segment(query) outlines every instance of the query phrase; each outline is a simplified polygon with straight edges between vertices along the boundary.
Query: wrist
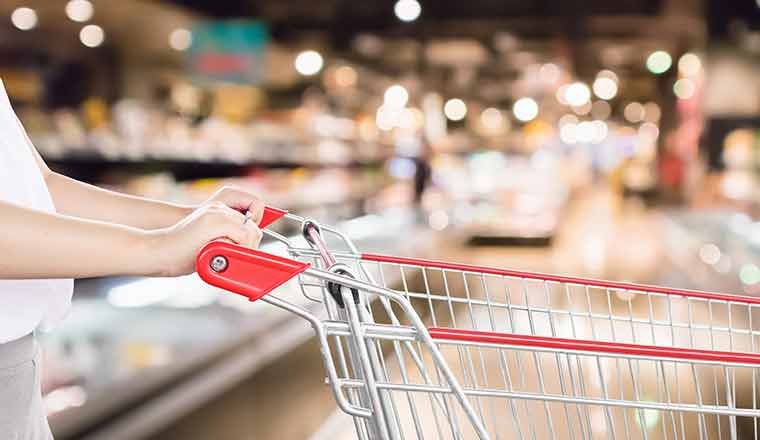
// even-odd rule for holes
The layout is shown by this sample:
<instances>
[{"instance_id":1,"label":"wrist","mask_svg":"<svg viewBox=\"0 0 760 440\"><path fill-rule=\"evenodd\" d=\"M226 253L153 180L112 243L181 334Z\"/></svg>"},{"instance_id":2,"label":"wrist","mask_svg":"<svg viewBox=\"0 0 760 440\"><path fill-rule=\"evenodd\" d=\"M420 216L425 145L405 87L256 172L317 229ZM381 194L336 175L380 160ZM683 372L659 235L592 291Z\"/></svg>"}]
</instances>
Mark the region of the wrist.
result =
<instances>
[{"instance_id":1,"label":"wrist","mask_svg":"<svg viewBox=\"0 0 760 440\"><path fill-rule=\"evenodd\" d=\"M169 264L165 255L161 250L165 248L164 244L167 239L167 229L146 230L135 230L131 242L131 252L130 252L133 270L131 275L159 277L164 276L169 272Z\"/></svg>"}]
</instances>

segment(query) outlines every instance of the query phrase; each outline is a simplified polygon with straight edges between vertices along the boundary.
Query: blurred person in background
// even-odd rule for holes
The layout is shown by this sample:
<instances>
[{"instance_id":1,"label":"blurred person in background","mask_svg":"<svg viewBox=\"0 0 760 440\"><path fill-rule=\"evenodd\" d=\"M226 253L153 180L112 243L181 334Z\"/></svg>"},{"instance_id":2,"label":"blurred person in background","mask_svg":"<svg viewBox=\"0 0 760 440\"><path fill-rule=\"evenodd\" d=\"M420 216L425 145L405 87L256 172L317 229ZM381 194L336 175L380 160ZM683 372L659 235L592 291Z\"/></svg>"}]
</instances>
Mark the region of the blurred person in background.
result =
<instances>
[{"instance_id":1,"label":"blurred person in background","mask_svg":"<svg viewBox=\"0 0 760 440\"><path fill-rule=\"evenodd\" d=\"M422 198L425 191L430 182L432 175L432 168L430 164L431 150L430 146L423 140L421 146L419 154L413 158L415 166L414 183L414 204L419 207L422 202Z\"/></svg>"},{"instance_id":2,"label":"blurred person in background","mask_svg":"<svg viewBox=\"0 0 760 440\"><path fill-rule=\"evenodd\" d=\"M39 353L34 337L35 331L51 329L65 317L70 306L74 278L123 275L176 276L193 272L197 252L209 241L222 238L249 247L257 247L262 236L258 225L264 209L262 202L249 193L229 188L222 189L200 206L183 206L124 195L94 187L53 172L47 167L31 143L13 109L1 80L0 83L0 248L4 250L0 260L0 439L37 440L52 438L42 403L39 366Z\"/></svg>"}]
</instances>

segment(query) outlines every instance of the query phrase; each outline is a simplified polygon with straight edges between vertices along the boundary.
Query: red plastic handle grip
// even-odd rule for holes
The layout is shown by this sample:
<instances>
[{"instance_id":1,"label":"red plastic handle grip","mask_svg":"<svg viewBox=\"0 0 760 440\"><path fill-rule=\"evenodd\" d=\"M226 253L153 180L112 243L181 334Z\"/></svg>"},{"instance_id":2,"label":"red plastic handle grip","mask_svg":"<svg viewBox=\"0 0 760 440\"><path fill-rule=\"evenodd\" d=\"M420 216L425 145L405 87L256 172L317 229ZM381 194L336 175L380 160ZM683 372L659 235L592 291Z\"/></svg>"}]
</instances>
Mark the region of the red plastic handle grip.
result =
<instances>
[{"instance_id":1,"label":"red plastic handle grip","mask_svg":"<svg viewBox=\"0 0 760 440\"><path fill-rule=\"evenodd\" d=\"M282 217L288 213L288 211L272 207L266 206L263 212L262 218L259 224L259 228L264 228Z\"/></svg>"},{"instance_id":2,"label":"red plastic handle grip","mask_svg":"<svg viewBox=\"0 0 760 440\"><path fill-rule=\"evenodd\" d=\"M591 352L612 355L627 355L702 361L729 363L747 363L760 365L760 354L748 352L732 352L697 349L610 342L590 340L572 339L544 336L527 335L446 328L430 328L429 333L433 339L445 341L458 341L502 345L532 347L566 351L567 350Z\"/></svg>"},{"instance_id":3,"label":"red plastic handle grip","mask_svg":"<svg viewBox=\"0 0 760 440\"><path fill-rule=\"evenodd\" d=\"M196 262L196 268L200 277L207 283L246 297L254 302L308 268L309 264L285 258L223 241L213 241L208 244L199 252Z\"/></svg>"}]
</instances>

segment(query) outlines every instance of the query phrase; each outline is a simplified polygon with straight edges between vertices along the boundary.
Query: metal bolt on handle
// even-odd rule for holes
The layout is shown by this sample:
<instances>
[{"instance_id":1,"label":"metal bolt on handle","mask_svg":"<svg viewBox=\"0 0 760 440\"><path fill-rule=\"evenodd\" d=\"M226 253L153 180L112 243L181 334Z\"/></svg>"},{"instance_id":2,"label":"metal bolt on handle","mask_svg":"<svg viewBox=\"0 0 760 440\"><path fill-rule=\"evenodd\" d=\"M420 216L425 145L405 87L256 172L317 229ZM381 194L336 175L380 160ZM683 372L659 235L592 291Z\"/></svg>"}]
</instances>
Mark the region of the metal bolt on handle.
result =
<instances>
[{"instance_id":1,"label":"metal bolt on handle","mask_svg":"<svg viewBox=\"0 0 760 440\"><path fill-rule=\"evenodd\" d=\"M212 258L210 262L210 268L214 271L218 273L222 272L227 269L228 265L228 260L224 256L218 255Z\"/></svg>"}]
</instances>

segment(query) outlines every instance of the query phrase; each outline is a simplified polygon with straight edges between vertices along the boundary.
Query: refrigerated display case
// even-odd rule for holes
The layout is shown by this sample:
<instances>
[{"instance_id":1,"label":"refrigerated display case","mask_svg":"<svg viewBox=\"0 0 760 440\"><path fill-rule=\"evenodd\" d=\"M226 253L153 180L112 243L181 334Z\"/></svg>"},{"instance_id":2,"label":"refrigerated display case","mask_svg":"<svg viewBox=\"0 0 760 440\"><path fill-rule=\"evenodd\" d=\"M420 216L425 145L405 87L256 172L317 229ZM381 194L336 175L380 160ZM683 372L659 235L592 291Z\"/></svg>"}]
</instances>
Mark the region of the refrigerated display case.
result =
<instances>
[{"instance_id":1,"label":"refrigerated display case","mask_svg":"<svg viewBox=\"0 0 760 440\"><path fill-rule=\"evenodd\" d=\"M666 215L667 232L664 236L668 242L664 248L668 250L668 257L702 290L726 291L760 296L760 221L742 212L722 210L712 211L687 211L671 212Z\"/></svg>"},{"instance_id":2,"label":"refrigerated display case","mask_svg":"<svg viewBox=\"0 0 760 440\"><path fill-rule=\"evenodd\" d=\"M453 210L452 223L460 234L468 238L472 244L521 244L542 245L549 244L559 224L560 215L568 197L568 187L558 172L560 157L547 150L538 150L531 156L506 155L497 151L482 152L447 161L448 165L437 169L435 175L437 183L446 190L452 199Z\"/></svg>"}]
</instances>

